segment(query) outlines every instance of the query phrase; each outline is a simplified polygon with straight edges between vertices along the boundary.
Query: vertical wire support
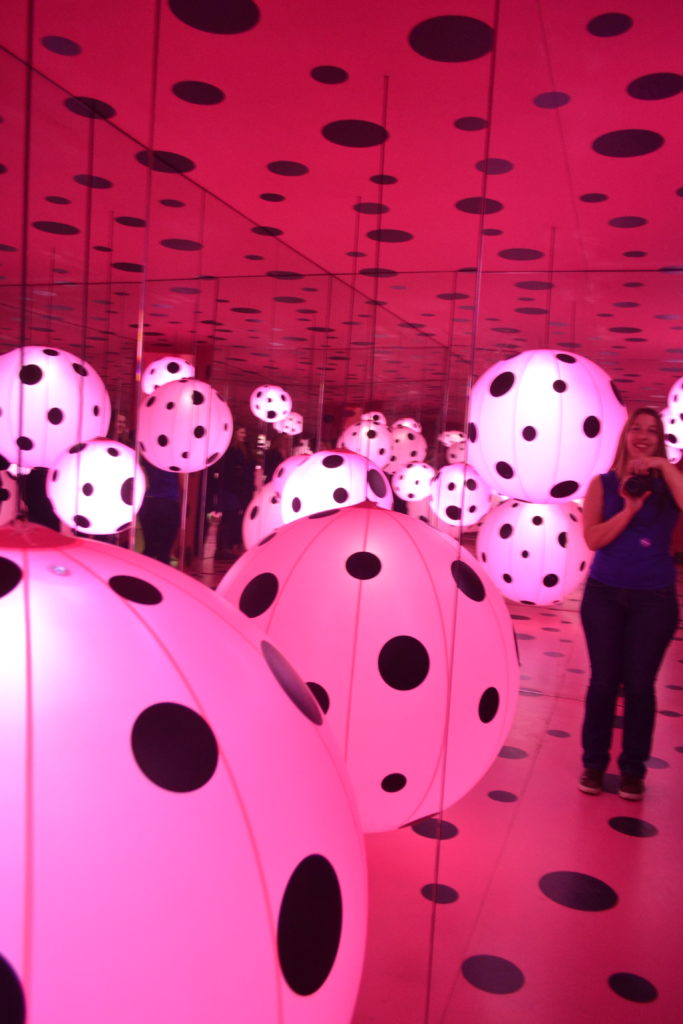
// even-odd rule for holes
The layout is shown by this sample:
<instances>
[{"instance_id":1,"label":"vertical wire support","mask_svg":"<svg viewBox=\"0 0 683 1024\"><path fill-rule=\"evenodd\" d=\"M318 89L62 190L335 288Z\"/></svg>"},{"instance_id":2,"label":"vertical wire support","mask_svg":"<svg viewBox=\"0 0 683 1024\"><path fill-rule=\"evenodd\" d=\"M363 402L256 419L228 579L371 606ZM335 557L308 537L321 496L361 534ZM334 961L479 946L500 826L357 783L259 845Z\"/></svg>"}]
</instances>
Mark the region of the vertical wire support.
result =
<instances>
[{"instance_id":1,"label":"vertical wire support","mask_svg":"<svg viewBox=\"0 0 683 1024\"><path fill-rule=\"evenodd\" d=\"M381 124L385 135L380 147L379 169L378 176L378 208L376 225L377 237L375 241L375 271L379 270L380 263L381 243L382 205L384 185L385 154L387 131L388 99L389 89L389 77L384 75L383 88ZM373 279L373 301L371 319L371 328L367 398L368 408L374 404L377 317L379 288L379 277L377 272Z\"/></svg>"}]
</instances>

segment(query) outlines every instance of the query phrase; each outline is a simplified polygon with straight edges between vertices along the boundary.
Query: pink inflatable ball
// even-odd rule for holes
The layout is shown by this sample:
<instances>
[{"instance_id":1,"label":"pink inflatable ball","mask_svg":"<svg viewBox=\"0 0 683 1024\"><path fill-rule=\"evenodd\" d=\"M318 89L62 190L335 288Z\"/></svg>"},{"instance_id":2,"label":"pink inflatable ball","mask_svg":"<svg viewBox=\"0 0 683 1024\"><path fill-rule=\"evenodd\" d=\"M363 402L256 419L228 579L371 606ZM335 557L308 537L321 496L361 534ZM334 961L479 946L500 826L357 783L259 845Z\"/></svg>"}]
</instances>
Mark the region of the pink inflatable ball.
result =
<instances>
[{"instance_id":1,"label":"pink inflatable ball","mask_svg":"<svg viewBox=\"0 0 683 1024\"><path fill-rule=\"evenodd\" d=\"M415 433L422 433L422 425L416 420L409 417L398 418L392 425L391 428L392 431L404 428Z\"/></svg>"},{"instance_id":2,"label":"pink inflatable ball","mask_svg":"<svg viewBox=\"0 0 683 1024\"><path fill-rule=\"evenodd\" d=\"M265 385L255 389L250 396L250 408L253 415L258 419L267 423L274 423L284 419L292 412L292 400L289 394L280 387L272 385Z\"/></svg>"},{"instance_id":3,"label":"pink inflatable ball","mask_svg":"<svg viewBox=\"0 0 683 1024\"><path fill-rule=\"evenodd\" d=\"M294 454L285 459L278 466L273 474L272 481L275 486L275 492L281 496L284 484L289 475L299 466L303 464L307 459L307 455L301 453Z\"/></svg>"},{"instance_id":4,"label":"pink inflatable ball","mask_svg":"<svg viewBox=\"0 0 683 1024\"><path fill-rule=\"evenodd\" d=\"M528 350L510 359L494 364L476 382L471 393L468 433L468 460L493 489L525 501L545 503L563 502L583 495L592 477L610 468L626 416L626 411L611 380L602 369L583 357L555 350Z\"/></svg>"},{"instance_id":5,"label":"pink inflatable ball","mask_svg":"<svg viewBox=\"0 0 683 1024\"><path fill-rule=\"evenodd\" d=\"M392 478L392 489L397 496L408 503L421 501L430 496L431 492L431 484L435 474L434 468L425 462L419 462L396 466Z\"/></svg>"},{"instance_id":6,"label":"pink inflatable ball","mask_svg":"<svg viewBox=\"0 0 683 1024\"><path fill-rule=\"evenodd\" d=\"M136 464L136 455L133 449L115 441L104 439L99 439L74 446L61 455L47 476L47 495L58 517L64 524L81 532L95 535L121 532L129 527L144 498L147 481L142 468Z\"/></svg>"},{"instance_id":7,"label":"pink inflatable ball","mask_svg":"<svg viewBox=\"0 0 683 1024\"><path fill-rule=\"evenodd\" d=\"M195 367L186 360L180 357L164 357L150 363L143 372L141 379L141 390L146 395L151 394L157 387L175 380L194 378L195 374Z\"/></svg>"},{"instance_id":8,"label":"pink inflatable ball","mask_svg":"<svg viewBox=\"0 0 683 1024\"><path fill-rule=\"evenodd\" d=\"M63 451L75 444L106 434L111 415L111 404L104 383L92 366L77 356L59 349L36 346L28 346L7 351L0 358L0 453L8 462L31 468L52 466Z\"/></svg>"},{"instance_id":9,"label":"pink inflatable ball","mask_svg":"<svg viewBox=\"0 0 683 1024\"><path fill-rule=\"evenodd\" d=\"M454 463L441 468L434 478L431 485L431 509L441 519L450 525L462 523L463 527L471 527L478 523L489 510L491 502L491 488L472 467L462 463Z\"/></svg>"},{"instance_id":10,"label":"pink inflatable ball","mask_svg":"<svg viewBox=\"0 0 683 1024\"><path fill-rule=\"evenodd\" d=\"M665 447L667 459L673 465L678 465L683 455L683 449L681 448L675 447L665 442Z\"/></svg>"},{"instance_id":11,"label":"pink inflatable ball","mask_svg":"<svg viewBox=\"0 0 683 1024\"><path fill-rule=\"evenodd\" d=\"M391 435L392 441L390 458L388 463L387 472L394 472L396 466L413 462L424 462L427 454L428 444L422 433L416 431L407 426L392 427Z\"/></svg>"},{"instance_id":12,"label":"pink inflatable ball","mask_svg":"<svg viewBox=\"0 0 683 1024\"><path fill-rule=\"evenodd\" d=\"M155 467L174 473L187 473L202 470L216 462L226 450L232 437L233 421L229 407L223 398L207 383L194 379L169 382L155 389L154 393L141 403L139 410L137 435L139 447L145 458Z\"/></svg>"},{"instance_id":13,"label":"pink inflatable ball","mask_svg":"<svg viewBox=\"0 0 683 1024\"><path fill-rule=\"evenodd\" d=\"M672 448L683 449L683 404L678 410L669 406L660 413L661 418L665 434L665 444Z\"/></svg>"},{"instance_id":14,"label":"pink inflatable ball","mask_svg":"<svg viewBox=\"0 0 683 1024\"><path fill-rule=\"evenodd\" d=\"M6 460L0 455L0 526L3 526L12 521L19 511L18 498L18 491L17 484L15 479L8 470L8 465Z\"/></svg>"},{"instance_id":15,"label":"pink inflatable ball","mask_svg":"<svg viewBox=\"0 0 683 1024\"><path fill-rule=\"evenodd\" d=\"M669 391L667 401L667 407L671 410L672 414L683 413L683 375L672 385Z\"/></svg>"},{"instance_id":16,"label":"pink inflatable ball","mask_svg":"<svg viewBox=\"0 0 683 1024\"><path fill-rule=\"evenodd\" d=\"M354 452L342 450L324 450L307 457L304 462L288 474L282 487L281 515L285 523L317 513L357 504L368 500L388 509L393 506L393 496L388 478L373 462Z\"/></svg>"},{"instance_id":17,"label":"pink inflatable ball","mask_svg":"<svg viewBox=\"0 0 683 1024\"><path fill-rule=\"evenodd\" d=\"M487 770L503 744L515 710L519 673L511 622L503 600L473 557L455 542L418 521L367 503L301 520L284 527L265 544L247 551L222 580L216 592L264 628L271 642L294 663L315 694L342 749L359 804L363 828L369 832L397 828L451 804L469 790Z\"/></svg>"},{"instance_id":18,"label":"pink inflatable ball","mask_svg":"<svg viewBox=\"0 0 683 1024\"><path fill-rule=\"evenodd\" d=\"M0 961L5 999L9 989L32 1023L173 1024L257 1021L291 1024L349 1023L362 967L366 911L364 850L356 812L339 755L310 692L275 648L242 616L198 582L153 560L112 545L70 537L30 524L0 529L0 630L4 644L0 724L0 801L4 811L0 848ZM26 933L31 932L31 972L24 975ZM35 899L26 898L27 877Z\"/></svg>"},{"instance_id":19,"label":"pink inflatable ball","mask_svg":"<svg viewBox=\"0 0 683 1024\"><path fill-rule=\"evenodd\" d=\"M386 417L380 411L369 411L361 414L361 422L369 422L383 426L387 425Z\"/></svg>"},{"instance_id":20,"label":"pink inflatable ball","mask_svg":"<svg viewBox=\"0 0 683 1024\"><path fill-rule=\"evenodd\" d=\"M546 505L526 503L512 499L503 503L489 513L483 521L477 540L477 555L501 593L510 600L528 604L548 605L560 602L584 580L592 559L592 554L583 538L582 513L575 503Z\"/></svg>"},{"instance_id":21,"label":"pink inflatable ball","mask_svg":"<svg viewBox=\"0 0 683 1024\"><path fill-rule=\"evenodd\" d=\"M368 459L381 469L388 464L392 451L392 439L391 434L387 427L376 423L365 421L361 421L350 425L342 432L337 443L338 447L361 455Z\"/></svg>"},{"instance_id":22,"label":"pink inflatable ball","mask_svg":"<svg viewBox=\"0 0 683 1024\"><path fill-rule=\"evenodd\" d=\"M406 507L408 516L417 519L440 532L454 539L459 541L463 532L462 526L454 524L450 525L439 518L431 509L431 491L430 497L416 502L407 502Z\"/></svg>"},{"instance_id":23,"label":"pink inflatable ball","mask_svg":"<svg viewBox=\"0 0 683 1024\"><path fill-rule=\"evenodd\" d=\"M259 543L283 525L281 510L281 499L275 488L274 480L263 485L255 494L245 511L242 521L242 535L244 546L247 550Z\"/></svg>"},{"instance_id":24,"label":"pink inflatable ball","mask_svg":"<svg viewBox=\"0 0 683 1024\"><path fill-rule=\"evenodd\" d=\"M281 420L273 422L273 427L276 432L290 436L296 436L302 433L303 427L303 416L299 413L295 412L291 412Z\"/></svg>"}]
</instances>

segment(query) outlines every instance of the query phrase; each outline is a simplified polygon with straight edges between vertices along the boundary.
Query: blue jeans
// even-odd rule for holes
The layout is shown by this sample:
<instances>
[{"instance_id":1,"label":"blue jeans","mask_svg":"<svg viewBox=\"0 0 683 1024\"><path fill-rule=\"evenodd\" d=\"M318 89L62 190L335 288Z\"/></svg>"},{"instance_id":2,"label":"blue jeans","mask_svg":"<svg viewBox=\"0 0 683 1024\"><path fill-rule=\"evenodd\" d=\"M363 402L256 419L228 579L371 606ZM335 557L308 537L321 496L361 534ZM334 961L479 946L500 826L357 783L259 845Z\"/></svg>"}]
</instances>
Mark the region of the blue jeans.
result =
<instances>
[{"instance_id":1,"label":"blue jeans","mask_svg":"<svg viewBox=\"0 0 683 1024\"><path fill-rule=\"evenodd\" d=\"M581 607L581 618L586 638L591 666L591 678L586 698L585 716L582 733L583 761L586 768L604 771L609 764L614 714L619 683L624 685L623 745L618 761L621 773L642 778L646 770L645 764L650 755L655 713L655 679L666 649L674 634L678 623L678 606L674 587L651 590L617 588L588 579Z\"/></svg>"}]
</instances>

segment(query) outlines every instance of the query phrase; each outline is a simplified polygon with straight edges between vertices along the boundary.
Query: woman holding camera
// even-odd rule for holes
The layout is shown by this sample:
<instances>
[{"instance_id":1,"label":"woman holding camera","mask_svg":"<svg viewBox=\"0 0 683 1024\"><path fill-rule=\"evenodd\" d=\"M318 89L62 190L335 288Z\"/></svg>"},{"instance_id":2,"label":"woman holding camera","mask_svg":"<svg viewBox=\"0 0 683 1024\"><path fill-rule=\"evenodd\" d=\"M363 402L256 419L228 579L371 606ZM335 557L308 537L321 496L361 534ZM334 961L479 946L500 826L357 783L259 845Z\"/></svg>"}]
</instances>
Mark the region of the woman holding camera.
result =
<instances>
[{"instance_id":1,"label":"woman holding camera","mask_svg":"<svg viewBox=\"0 0 683 1024\"><path fill-rule=\"evenodd\" d=\"M628 800L641 800L654 727L655 705L655 677L678 623L675 562L670 551L672 534L683 505L683 474L667 460L661 418L653 408L639 408L633 412L622 430L612 470L591 480L584 502L584 536L589 547L596 552L583 595L581 614L591 666L582 736L584 770L579 781L580 790L591 795L601 793L603 775L609 763L614 714L619 684L623 685L624 705L622 750L618 760L621 776L618 794Z\"/></svg>"}]
</instances>

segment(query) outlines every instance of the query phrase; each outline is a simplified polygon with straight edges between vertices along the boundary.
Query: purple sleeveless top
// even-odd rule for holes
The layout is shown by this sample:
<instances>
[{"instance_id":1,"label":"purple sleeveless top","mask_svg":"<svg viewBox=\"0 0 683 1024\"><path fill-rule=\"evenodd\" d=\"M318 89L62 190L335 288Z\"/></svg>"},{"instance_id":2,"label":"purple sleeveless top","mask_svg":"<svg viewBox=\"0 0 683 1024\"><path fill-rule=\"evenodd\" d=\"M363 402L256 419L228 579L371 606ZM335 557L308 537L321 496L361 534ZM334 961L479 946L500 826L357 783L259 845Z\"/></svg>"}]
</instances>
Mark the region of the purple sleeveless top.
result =
<instances>
[{"instance_id":1,"label":"purple sleeveless top","mask_svg":"<svg viewBox=\"0 0 683 1024\"><path fill-rule=\"evenodd\" d=\"M664 481L656 477L654 491L624 531L610 543L596 551L589 575L592 579L611 586L636 589L656 589L674 585L676 577L675 563L670 553L671 539L680 511ZM624 500L618 495L619 481L615 471L600 476L603 488L603 519L609 519L624 507Z\"/></svg>"}]
</instances>

